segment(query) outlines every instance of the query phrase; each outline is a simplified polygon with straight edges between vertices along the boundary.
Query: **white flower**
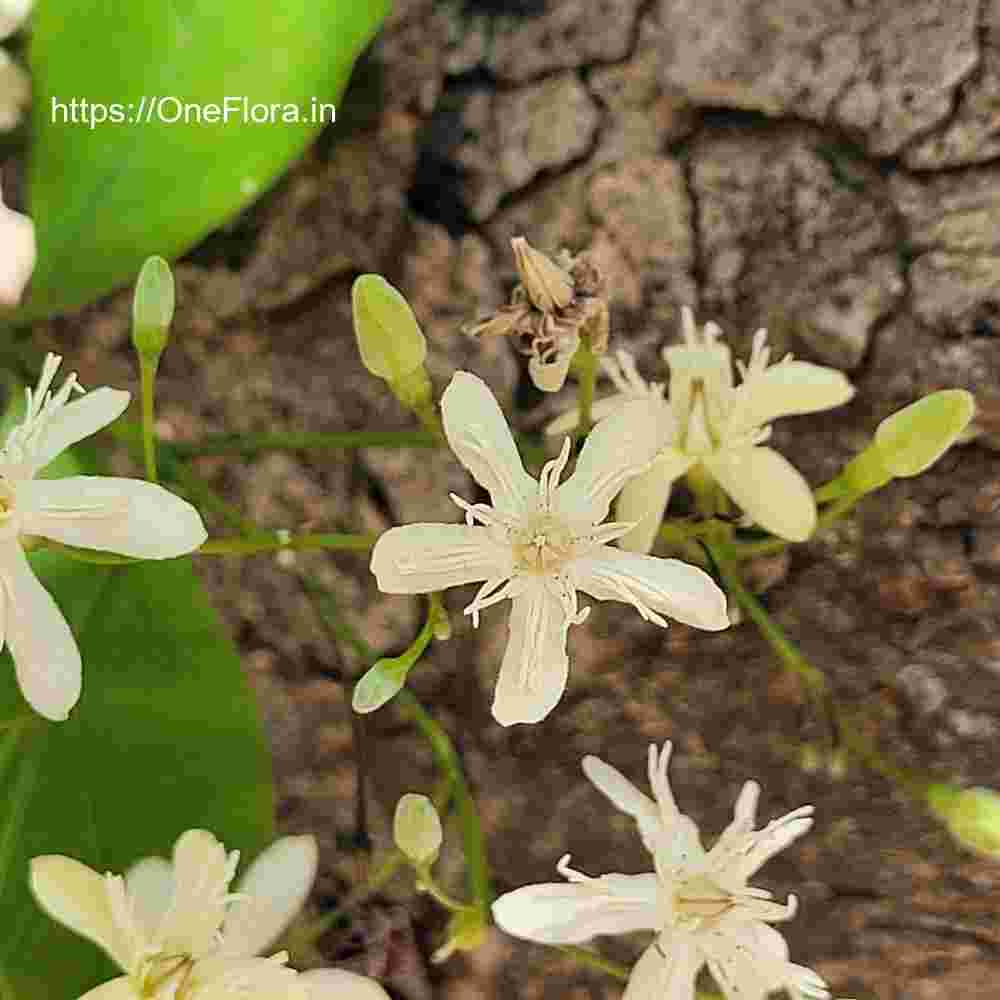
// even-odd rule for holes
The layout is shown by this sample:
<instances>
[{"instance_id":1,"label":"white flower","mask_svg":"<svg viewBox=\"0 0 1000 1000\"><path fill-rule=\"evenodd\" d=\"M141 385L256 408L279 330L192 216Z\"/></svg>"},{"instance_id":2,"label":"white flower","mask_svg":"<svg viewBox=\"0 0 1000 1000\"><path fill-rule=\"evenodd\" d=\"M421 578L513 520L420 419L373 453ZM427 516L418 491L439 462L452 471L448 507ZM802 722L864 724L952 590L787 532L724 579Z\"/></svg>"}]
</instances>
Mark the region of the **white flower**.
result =
<instances>
[{"instance_id":1,"label":"white flower","mask_svg":"<svg viewBox=\"0 0 1000 1000\"><path fill-rule=\"evenodd\" d=\"M98 873L70 857L51 855L31 859L31 888L42 908L54 919L103 948L126 974L88 992L85 1000L258 1000L387 1000L385 992L374 982L339 970L324 970L300 974L286 967L287 955L283 952L267 958L255 957L273 944L301 908L311 890L317 867L317 845L311 836L282 838L260 855L241 878L233 894L229 891L240 853L230 852L208 831L189 830L174 845L173 864L155 856L141 860L124 877Z\"/></svg>"},{"instance_id":2,"label":"white flower","mask_svg":"<svg viewBox=\"0 0 1000 1000\"><path fill-rule=\"evenodd\" d=\"M662 447L653 467L624 486L615 508L618 519L638 522L637 528L619 542L623 548L647 553L651 548L669 499L673 480L699 466L763 529L794 542L807 539L816 527L816 507L809 485L785 458L764 444L770 436L769 422L780 417L822 411L847 402L855 391L841 372L787 357L772 366L764 329L756 332L749 364L737 363L742 383L734 385L730 348L718 340L722 330L710 322L699 332L690 309L683 308L684 344L665 348L662 354L670 369L669 399L664 399L664 386L644 382L627 353L618 351L617 365L608 358L603 363L619 393L594 405L595 416L603 415L638 397L651 399ZM554 429L562 428L568 415L554 422Z\"/></svg>"},{"instance_id":3,"label":"white flower","mask_svg":"<svg viewBox=\"0 0 1000 1000\"><path fill-rule=\"evenodd\" d=\"M787 989L794 1000L829 1000L827 985L812 970L790 962L784 938L769 924L790 918L796 910L795 896L783 904L774 901L770 892L747 885L747 880L771 857L811 828L813 807L804 806L754 831L759 786L751 780L745 784L734 807L734 818L710 852L702 849L696 824L677 809L666 774L671 748L669 741L659 754L653 745L649 751L649 779L654 799L641 792L617 770L595 757L583 758L585 776L619 809L636 819L643 842L653 856L655 873L636 875L612 874L593 879L570 868L567 854L557 868L569 883L527 886L500 897L492 907L497 924L514 936L549 944L578 944L598 935L653 929L658 935L633 968L623 1000L694 1000L697 973L705 964L729 1000L764 1000L771 991Z\"/></svg>"},{"instance_id":4,"label":"white flower","mask_svg":"<svg viewBox=\"0 0 1000 1000\"><path fill-rule=\"evenodd\" d=\"M645 619L665 627L664 614L703 629L717 630L728 626L725 596L706 573L685 563L625 553L607 544L632 527L617 523L601 524L623 483L647 464L657 450L649 417L629 406L599 425L587 438L572 476L560 486L559 479L569 460L570 443L567 439L558 458L546 464L538 481L526 473L499 405L485 384L474 375L458 371L441 399L445 432L456 456L491 496L492 506L451 497L467 514L467 524L416 524L392 528L378 539L370 564L383 593L416 594L486 580L466 610L476 625L481 610L508 598L512 600L509 641L497 685L493 711L500 724L540 721L553 709L565 686L568 668L566 645L568 627L583 621L589 610L578 607L578 590L598 600L630 602Z\"/></svg>"},{"instance_id":5,"label":"white flower","mask_svg":"<svg viewBox=\"0 0 1000 1000\"><path fill-rule=\"evenodd\" d=\"M34 224L27 216L9 209L4 204L0 190L0 307L12 307L17 305L34 268L36 256L36 248ZM6 54L0 49L0 129L3 128L3 101Z\"/></svg>"},{"instance_id":6,"label":"white flower","mask_svg":"<svg viewBox=\"0 0 1000 1000\"><path fill-rule=\"evenodd\" d=\"M9 645L23 696L38 713L52 720L63 720L81 695L81 661L78 647L60 610L33 574L21 545L24 536L40 536L72 546L107 551L144 559L172 558L194 551L207 537L200 515L191 505L155 484L129 478L77 476L54 480L34 477L63 451L116 419L127 408L131 394L105 387L85 394L72 373L55 392L51 387L61 359L49 354L36 390L27 389L27 408L23 421L11 430L0 453L0 641Z\"/></svg>"}]
</instances>

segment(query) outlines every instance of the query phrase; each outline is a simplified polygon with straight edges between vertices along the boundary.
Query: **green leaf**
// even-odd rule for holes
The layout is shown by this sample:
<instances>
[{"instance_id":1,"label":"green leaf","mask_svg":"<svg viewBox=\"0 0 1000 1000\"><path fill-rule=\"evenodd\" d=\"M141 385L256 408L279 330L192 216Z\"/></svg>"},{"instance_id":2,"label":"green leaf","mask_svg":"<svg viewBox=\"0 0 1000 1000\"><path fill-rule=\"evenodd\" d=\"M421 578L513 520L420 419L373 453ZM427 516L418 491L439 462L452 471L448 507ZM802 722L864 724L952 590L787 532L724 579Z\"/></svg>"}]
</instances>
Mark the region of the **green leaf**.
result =
<instances>
[{"instance_id":1,"label":"green leaf","mask_svg":"<svg viewBox=\"0 0 1000 1000\"><path fill-rule=\"evenodd\" d=\"M141 3L109 3L105 0L82 0L69 4L38 4L33 21L31 48L34 144L30 169L29 206L37 228L39 257L29 299L17 318L35 317L78 306L131 279L150 253L174 259L264 190L322 127L322 122L243 122L243 97L252 105L295 105L309 118L314 107L340 99L355 59L387 13L388 0L281 0L145 0ZM125 120L94 125L68 122L73 99L101 109L117 107ZM185 107L223 106L227 97L238 99L237 114L226 121L196 121ZM167 121L179 112L189 120Z\"/></svg>"},{"instance_id":2,"label":"green leaf","mask_svg":"<svg viewBox=\"0 0 1000 1000\"><path fill-rule=\"evenodd\" d=\"M21 698L8 653L0 661L0 732L0 919L7 930L0 942L0 998L75 997L116 972L96 947L60 927L38 909L26 885L29 858L52 853L73 856L99 871L121 872L141 857L156 853L168 857L174 840L184 829L207 828L249 859L273 838L270 768L254 705L237 657L187 559L111 568L82 564L42 550L31 555L34 568L67 617L81 649L84 667L83 696L67 722L51 723L34 715Z\"/></svg>"}]
</instances>

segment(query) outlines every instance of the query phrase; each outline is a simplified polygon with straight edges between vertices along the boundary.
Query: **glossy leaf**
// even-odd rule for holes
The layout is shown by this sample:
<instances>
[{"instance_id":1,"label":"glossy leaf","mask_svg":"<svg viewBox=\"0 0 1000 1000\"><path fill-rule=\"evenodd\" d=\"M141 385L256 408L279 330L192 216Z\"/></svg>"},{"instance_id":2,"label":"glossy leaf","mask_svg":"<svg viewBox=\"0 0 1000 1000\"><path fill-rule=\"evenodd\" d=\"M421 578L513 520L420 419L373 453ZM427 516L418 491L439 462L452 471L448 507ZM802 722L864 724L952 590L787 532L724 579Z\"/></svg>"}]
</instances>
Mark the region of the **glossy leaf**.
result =
<instances>
[{"instance_id":1,"label":"glossy leaf","mask_svg":"<svg viewBox=\"0 0 1000 1000\"><path fill-rule=\"evenodd\" d=\"M71 4L39 3L33 20L31 54L34 91L29 207L38 231L39 259L23 316L37 316L77 306L133 278L150 253L175 258L263 191L322 127L312 109L339 100L356 57L385 16L389 0L282 0L144 0L140 3L109 3L105 0L80 0ZM281 105L275 121L244 121L244 97L248 105ZM79 102L73 123L72 101L85 101L107 120L91 127ZM289 104L301 109L305 120L292 124L285 113ZM227 99L232 113L222 121ZM212 122L213 104L221 109Z\"/></svg>"}]
</instances>

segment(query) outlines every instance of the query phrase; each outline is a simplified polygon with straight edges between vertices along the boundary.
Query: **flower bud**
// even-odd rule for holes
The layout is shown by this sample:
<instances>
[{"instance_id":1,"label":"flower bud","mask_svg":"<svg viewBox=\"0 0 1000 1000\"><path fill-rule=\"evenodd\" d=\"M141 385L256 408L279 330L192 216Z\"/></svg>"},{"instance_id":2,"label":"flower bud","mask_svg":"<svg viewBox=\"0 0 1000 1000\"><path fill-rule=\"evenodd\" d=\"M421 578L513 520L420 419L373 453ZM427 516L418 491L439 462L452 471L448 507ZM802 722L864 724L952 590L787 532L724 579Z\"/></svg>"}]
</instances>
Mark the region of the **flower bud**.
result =
<instances>
[{"instance_id":1,"label":"flower bud","mask_svg":"<svg viewBox=\"0 0 1000 1000\"><path fill-rule=\"evenodd\" d=\"M930 809L945 825L953 837L966 849L984 856L1000 860L1000 793L985 787L963 789L950 785L938 784L930 787L927 793L927 802Z\"/></svg>"},{"instance_id":2,"label":"flower bud","mask_svg":"<svg viewBox=\"0 0 1000 1000\"><path fill-rule=\"evenodd\" d=\"M442 827L437 811L429 798L420 794L406 793L399 801L395 811L393 831L395 844L415 866L424 867L431 865L436 860L443 840Z\"/></svg>"},{"instance_id":3,"label":"flower bud","mask_svg":"<svg viewBox=\"0 0 1000 1000\"><path fill-rule=\"evenodd\" d=\"M156 363L166 346L175 307L175 296L174 281L169 265L162 257L152 256L145 261L137 280L133 301L132 341L137 352L143 360Z\"/></svg>"},{"instance_id":4,"label":"flower bud","mask_svg":"<svg viewBox=\"0 0 1000 1000\"><path fill-rule=\"evenodd\" d=\"M573 297L573 283L569 274L546 256L532 247L524 237L515 237L510 241L515 257L515 264L521 278L521 282L531 301L540 310L546 313L568 306Z\"/></svg>"},{"instance_id":5,"label":"flower bud","mask_svg":"<svg viewBox=\"0 0 1000 1000\"><path fill-rule=\"evenodd\" d=\"M365 274L356 279L352 288L352 304L354 328L362 361L369 372L385 380L394 386L416 371L422 369L426 355L426 340L409 305L403 295L382 277L375 274Z\"/></svg>"},{"instance_id":6,"label":"flower bud","mask_svg":"<svg viewBox=\"0 0 1000 1000\"><path fill-rule=\"evenodd\" d=\"M912 477L924 471L937 461L956 440L972 419L975 409L974 399L969 392L958 388L934 392L891 415L880 424L875 435L875 442L887 470L895 477Z\"/></svg>"},{"instance_id":7,"label":"flower bud","mask_svg":"<svg viewBox=\"0 0 1000 1000\"><path fill-rule=\"evenodd\" d=\"M381 659L365 673L355 686L352 701L353 710L360 714L368 714L380 708L394 697L404 686L408 672L415 660L405 655L399 657Z\"/></svg>"},{"instance_id":8,"label":"flower bud","mask_svg":"<svg viewBox=\"0 0 1000 1000\"><path fill-rule=\"evenodd\" d=\"M36 257L36 244L34 223L28 217L5 207L0 193L0 307L12 307L17 305L34 268Z\"/></svg>"}]
</instances>

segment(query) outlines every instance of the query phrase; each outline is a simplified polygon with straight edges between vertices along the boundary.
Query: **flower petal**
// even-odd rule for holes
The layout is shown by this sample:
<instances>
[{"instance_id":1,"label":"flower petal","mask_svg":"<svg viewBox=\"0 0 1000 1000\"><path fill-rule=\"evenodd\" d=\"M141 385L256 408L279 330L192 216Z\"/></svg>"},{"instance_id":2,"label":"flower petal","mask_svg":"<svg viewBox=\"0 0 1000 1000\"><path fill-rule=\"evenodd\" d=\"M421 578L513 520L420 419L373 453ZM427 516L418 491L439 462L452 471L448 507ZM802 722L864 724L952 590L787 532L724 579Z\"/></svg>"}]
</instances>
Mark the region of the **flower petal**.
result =
<instances>
[{"instance_id":1,"label":"flower petal","mask_svg":"<svg viewBox=\"0 0 1000 1000\"><path fill-rule=\"evenodd\" d=\"M176 841L173 851L174 890L170 906L160 929L160 942L166 951L197 957L213 950L226 912L228 893L238 859L238 852L227 853L224 846L208 831L195 829L184 832Z\"/></svg>"},{"instance_id":2,"label":"flower petal","mask_svg":"<svg viewBox=\"0 0 1000 1000\"><path fill-rule=\"evenodd\" d=\"M151 939L156 937L172 900L174 888L173 866L162 857L151 856L141 859L129 868L125 875L126 894L131 903L134 915L147 937Z\"/></svg>"},{"instance_id":3,"label":"flower petal","mask_svg":"<svg viewBox=\"0 0 1000 1000\"><path fill-rule=\"evenodd\" d=\"M536 584L513 598L509 622L509 638L497 683L493 705L493 715L501 725L508 726L517 723L533 723L545 718L558 702L564 690L568 676L567 633L569 624L563 604L543 584Z\"/></svg>"},{"instance_id":4,"label":"flower petal","mask_svg":"<svg viewBox=\"0 0 1000 1000\"><path fill-rule=\"evenodd\" d=\"M578 588L598 600L612 600L630 603L648 620L665 625L661 613L694 627L713 631L727 628L729 624L726 596L709 575L699 568L675 559L666 559L627 552L605 545L571 564L575 582Z\"/></svg>"},{"instance_id":5,"label":"flower petal","mask_svg":"<svg viewBox=\"0 0 1000 1000\"><path fill-rule=\"evenodd\" d=\"M595 756L589 755L582 760L582 767L586 776L597 789L609 799L614 806L635 819L644 844L651 853L655 850L661 830L660 811L656 802L642 792L615 768Z\"/></svg>"},{"instance_id":6,"label":"flower petal","mask_svg":"<svg viewBox=\"0 0 1000 1000\"><path fill-rule=\"evenodd\" d=\"M306 988L308 1000L389 1000L388 994L375 980L340 969L316 969L299 974L299 980Z\"/></svg>"},{"instance_id":7,"label":"flower petal","mask_svg":"<svg viewBox=\"0 0 1000 1000\"><path fill-rule=\"evenodd\" d=\"M30 865L30 887L41 908L56 921L102 948L123 969L129 969L132 958L113 919L106 878L74 859L58 855L32 857Z\"/></svg>"},{"instance_id":8,"label":"flower petal","mask_svg":"<svg viewBox=\"0 0 1000 1000\"><path fill-rule=\"evenodd\" d=\"M624 933L657 927L658 920L656 876L652 873L637 875L614 874L578 882L529 885L503 895L493 903L492 912L497 924L508 933L519 938L550 944L569 944L585 942L597 935Z\"/></svg>"},{"instance_id":9,"label":"flower petal","mask_svg":"<svg viewBox=\"0 0 1000 1000\"><path fill-rule=\"evenodd\" d=\"M237 891L243 898L233 904L226 915L220 952L228 956L249 957L267 952L303 907L315 880L318 863L318 846L313 836L292 836L279 839L258 856L238 882Z\"/></svg>"},{"instance_id":10,"label":"flower petal","mask_svg":"<svg viewBox=\"0 0 1000 1000\"><path fill-rule=\"evenodd\" d=\"M508 577L512 569L512 556L510 550L497 544L488 528L461 524L418 523L392 528L379 537L372 553L370 566L381 592L395 594L415 594L431 592L495 577Z\"/></svg>"},{"instance_id":11,"label":"flower petal","mask_svg":"<svg viewBox=\"0 0 1000 1000\"><path fill-rule=\"evenodd\" d=\"M557 490L557 507L564 513L592 524L600 523L606 518L612 501L628 480L644 471L656 456L662 442L663 399L646 398L627 402L591 430L585 441L573 473Z\"/></svg>"},{"instance_id":12,"label":"flower petal","mask_svg":"<svg viewBox=\"0 0 1000 1000\"><path fill-rule=\"evenodd\" d=\"M578 408L571 408L545 425L544 432L546 436L561 436L571 434L579 424L580 413ZM594 401L591 408L591 419L594 425L612 414L627 402L632 397L620 393Z\"/></svg>"},{"instance_id":13,"label":"flower petal","mask_svg":"<svg viewBox=\"0 0 1000 1000\"><path fill-rule=\"evenodd\" d=\"M730 428L733 432L759 427L781 417L822 411L844 404L854 396L855 389L843 373L835 369L800 361L784 361L754 373L734 391L731 397Z\"/></svg>"},{"instance_id":14,"label":"flower petal","mask_svg":"<svg viewBox=\"0 0 1000 1000\"><path fill-rule=\"evenodd\" d=\"M455 455L481 486L489 492L494 508L504 513L521 512L536 495L537 483L525 471L510 429L495 397L483 381L471 373L458 371L442 396L441 407L445 433Z\"/></svg>"},{"instance_id":15,"label":"flower petal","mask_svg":"<svg viewBox=\"0 0 1000 1000\"><path fill-rule=\"evenodd\" d=\"M36 257L35 226L29 217L4 207L0 192L0 307L12 307L17 305L34 268ZM0 129L5 119L15 122L20 115L21 105L28 102L18 99L29 87L26 75L4 50L0 53ZM0 30L4 16L0 13Z\"/></svg>"},{"instance_id":16,"label":"flower petal","mask_svg":"<svg viewBox=\"0 0 1000 1000\"><path fill-rule=\"evenodd\" d=\"M4 636L14 661L18 683L26 700L37 713L53 721L64 721L81 695L82 667L80 653L66 620L51 596L36 578L19 543L13 540L0 546L0 582L4 590Z\"/></svg>"},{"instance_id":17,"label":"flower petal","mask_svg":"<svg viewBox=\"0 0 1000 1000\"><path fill-rule=\"evenodd\" d=\"M118 418L128 407L131 397L130 392L103 387L92 391L66 404L48 420L33 448L31 459L36 471L43 468L70 446L92 435Z\"/></svg>"},{"instance_id":18,"label":"flower petal","mask_svg":"<svg viewBox=\"0 0 1000 1000\"><path fill-rule=\"evenodd\" d=\"M703 962L701 954L688 935L675 934L661 933L657 941L646 950L633 968L622 1000L695 1000L695 981Z\"/></svg>"},{"instance_id":19,"label":"flower petal","mask_svg":"<svg viewBox=\"0 0 1000 1000\"><path fill-rule=\"evenodd\" d=\"M180 994L193 1000L283 1000L308 1000L305 985L300 983L298 973L285 965L288 955L283 953L269 958L229 958L213 955L194 964L189 975L184 981L185 987ZM172 992L168 991L163 996L170 996Z\"/></svg>"},{"instance_id":20,"label":"flower petal","mask_svg":"<svg viewBox=\"0 0 1000 1000\"><path fill-rule=\"evenodd\" d=\"M813 534L816 524L816 507L811 490L801 475L784 457L769 447L750 447L715 452L704 459L704 464L725 492L762 528L790 541L804 541Z\"/></svg>"},{"instance_id":21,"label":"flower petal","mask_svg":"<svg viewBox=\"0 0 1000 1000\"><path fill-rule=\"evenodd\" d=\"M24 533L40 535L73 546L113 552L138 558L155 559L173 558L192 552L206 540L207 534L200 515L192 505L156 484L131 478L81 476L49 480L42 479L19 483L16 489L16 500L21 512Z\"/></svg>"},{"instance_id":22,"label":"flower petal","mask_svg":"<svg viewBox=\"0 0 1000 1000\"><path fill-rule=\"evenodd\" d=\"M639 553L649 553L653 547L671 494L672 483L690 468L695 461L675 448L669 447L663 450L649 469L627 481L618 497L615 507L615 520L622 522L637 522L636 527L617 541L623 550Z\"/></svg>"},{"instance_id":23,"label":"flower petal","mask_svg":"<svg viewBox=\"0 0 1000 1000\"><path fill-rule=\"evenodd\" d=\"M122 976L98 986L84 994L79 1000L141 1000L129 976Z\"/></svg>"}]
</instances>

